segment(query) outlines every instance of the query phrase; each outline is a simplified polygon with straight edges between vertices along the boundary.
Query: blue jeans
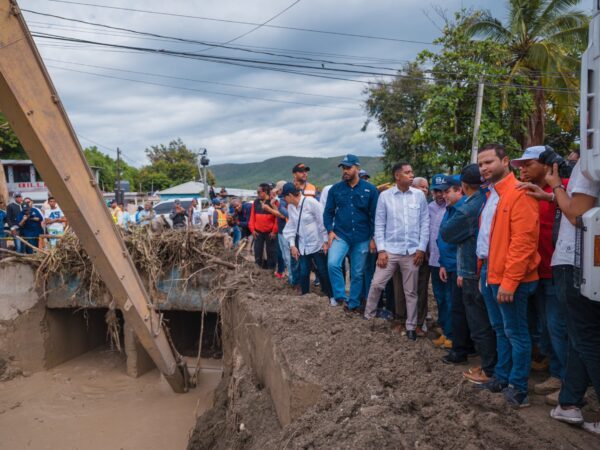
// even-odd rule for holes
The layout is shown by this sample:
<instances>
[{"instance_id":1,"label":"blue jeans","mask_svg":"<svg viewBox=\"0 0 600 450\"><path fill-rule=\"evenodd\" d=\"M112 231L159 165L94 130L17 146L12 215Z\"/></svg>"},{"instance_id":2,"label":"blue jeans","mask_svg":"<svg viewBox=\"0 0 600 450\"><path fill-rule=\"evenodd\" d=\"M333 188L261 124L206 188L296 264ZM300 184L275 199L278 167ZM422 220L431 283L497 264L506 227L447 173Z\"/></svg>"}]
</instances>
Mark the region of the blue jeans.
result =
<instances>
[{"instance_id":1,"label":"blue jeans","mask_svg":"<svg viewBox=\"0 0 600 450\"><path fill-rule=\"evenodd\" d=\"M368 252L367 259L364 272L363 289L362 296L365 300L367 299L371 283L375 270L377 258L377 253L372 253Z\"/></svg>"},{"instance_id":2,"label":"blue jeans","mask_svg":"<svg viewBox=\"0 0 600 450\"><path fill-rule=\"evenodd\" d=\"M451 317L452 303L452 284L442 282L439 276L440 267L430 266L431 270L431 279L434 297L438 307L438 323L443 330L444 334L448 339L452 339L452 321Z\"/></svg>"},{"instance_id":3,"label":"blue jeans","mask_svg":"<svg viewBox=\"0 0 600 450\"><path fill-rule=\"evenodd\" d=\"M25 253L25 251L24 247L25 247L21 241L16 238L13 237L13 241L16 253Z\"/></svg>"},{"instance_id":4,"label":"blue jeans","mask_svg":"<svg viewBox=\"0 0 600 450\"><path fill-rule=\"evenodd\" d=\"M567 327L567 310L566 301L557 295L553 279L541 279L538 284L536 295L543 311L542 316L545 321L545 325L547 329L550 341L550 376L563 380L567 361L568 342Z\"/></svg>"},{"instance_id":5,"label":"blue jeans","mask_svg":"<svg viewBox=\"0 0 600 450\"><path fill-rule=\"evenodd\" d=\"M498 381L512 385L517 391L526 393L528 389L528 380L530 371L532 346L529 332L527 311L528 300L535 290L537 285L537 281L520 283L514 294L514 300L510 303L499 303L497 300L499 285L493 284L487 284L487 264L483 264L481 281L483 293L491 324L496 334L496 340L498 361L494 370L494 376Z\"/></svg>"},{"instance_id":6,"label":"blue jeans","mask_svg":"<svg viewBox=\"0 0 600 450\"><path fill-rule=\"evenodd\" d=\"M360 307L361 303L361 295L363 291L363 277L369 249L369 240L351 245L339 238L333 240L331 247L328 253L328 270L333 292L333 297L337 300L347 301L348 308L353 309ZM347 254L350 254L350 267L351 271L350 282L350 292L349 299L346 295L345 280L342 271L342 264Z\"/></svg>"},{"instance_id":7,"label":"blue jeans","mask_svg":"<svg viewBox=\"0 0 600 450\"><path fill-rule=\"evenodd\" d=\"M561 301L565 302L567 307L567 324L569 339L569 347L565 374L559 397L559 405L564 406L574 406L581 407L585 404L584 396L590 383L594 386L596 393L600 393L600 332L600 302L590 300L580 294L579 290L574 287L573 278L573 266L562 265L553 267L553 273L557 295Z\"/></svg>"},{"instance_id":8,"label":"blue jeans","mask_svg":"<svg viewBox=\"0 0 600 450\"><path fill-rule=\"evenodd\" d=\"M235 247L241 239L242 235L242 233L238 225L234 226L233 226L232 230L233 244Z\"/></svg>"},{"instance_id":9,"label":"blue jeans","mask_svg":"<svg viewBox=\"0 0 600 450\"><path fill-rule=\"evenodd\" d=\"M298 284L295 280L295 276L294 270L292 270L292 260L291 256L289 243L283 236L280 232L278 235L278 246L281 252L281 256L282 256L285 266L288 270L288 279L290 284L293 285ZM297 261L296 264L297 267Z\"/></svg>"},{"instance_id":10,"label":"blue jeans","mask_svg":"<svg viewBox=\"0 0 600 450\"><path fill-rule=\"evenodd\" d=\"M281 241L282 233L278 233L277 238L278 242L277 243L277 273L282 275L285 271L286 267L285 260L283 254L283 250L281 245Z\"/></svg>"},{"instance_id":11,"label":"blue jeans","mask_svg":"<svg viewBox=\"0 0 600 450\"><path fill-rule=\"evenodd\" d=\"M332 296L331 287L327 270L327 258L323 252L318 252L308 255L301 255L299 259L300 285L302 295L309 293L310 289L310 275L313 262L316 267L316 271L319 278L322 291L328 298Z\"/></svg>"}]
</instances>

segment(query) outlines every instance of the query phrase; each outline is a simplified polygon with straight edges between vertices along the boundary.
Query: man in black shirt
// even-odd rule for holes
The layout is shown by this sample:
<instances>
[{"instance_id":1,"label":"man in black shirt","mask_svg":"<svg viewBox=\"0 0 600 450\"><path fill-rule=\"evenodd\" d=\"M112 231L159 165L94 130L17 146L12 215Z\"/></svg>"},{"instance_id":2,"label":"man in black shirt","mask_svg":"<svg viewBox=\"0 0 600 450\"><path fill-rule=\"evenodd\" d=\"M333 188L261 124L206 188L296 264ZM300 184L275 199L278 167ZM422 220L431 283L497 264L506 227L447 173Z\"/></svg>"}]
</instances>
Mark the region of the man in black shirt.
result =
<instances>
[{"instance_id":1,"label":"man in black shirt","mask_svg":"<svg viewBox=\"0 0 600 450\"><path fill-rule=\"evenodd\" d=\"M7 210L7 223L13 237L14 246L15 246L15 251L21 253L24 251L22 242L15 238L14 237L19 234L19 225L17 219L23 208L23 198L21 192L15 192L13 196L14 200L8 205Z\"/></svg>"}]
</instances>

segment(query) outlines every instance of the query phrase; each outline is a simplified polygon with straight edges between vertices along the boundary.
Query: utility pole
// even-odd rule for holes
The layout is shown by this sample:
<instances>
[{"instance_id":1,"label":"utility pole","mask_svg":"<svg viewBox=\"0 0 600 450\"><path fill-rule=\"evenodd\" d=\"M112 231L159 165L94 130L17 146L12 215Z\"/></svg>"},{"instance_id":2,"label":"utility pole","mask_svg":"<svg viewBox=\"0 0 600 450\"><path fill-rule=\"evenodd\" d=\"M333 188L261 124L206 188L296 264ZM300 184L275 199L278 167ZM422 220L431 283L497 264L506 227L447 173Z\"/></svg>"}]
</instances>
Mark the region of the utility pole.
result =
<instances>
[{"instance_id":1,"label":"utility pole","mask_svg":"<svg viewBox=\"0 0 600 450\"><path fill-rule=\"evenodd\" d=\"M484 89L484 79L482 74L478 85L475 118L474 124L472 144L471 155L471 163L477 163L477 153L479 145L478 142L478 138L481 120Z\"/></svg>"},{"instance_id":2,"label":"utility pole","mask_svg":"<svg viewBox=\"0 0 600 450\"><path fill-rule=\"evenodd\" d=\"M200 168L199 166L200 175L202 176L204 184L204 197L208 199L209 197L209 193L208 180L207 175L208 171L207 167L208 167L210 161L207 155L207 149L203 148L199 154L200 157L199 162Z\"/></svg>"},{"instance_id":3,"label":"utility pole","mask_svg":"<svg viewBox=\"0 0 600 450\"><path fill-rule=\"evenodd\" d=\"M118 203L116 204L121 203L120 193L121 191L120 168L120 153L121 153L119 148L117 148L116 170L116 186L114 190L115 194L115 201Z\"/></svg>"}]
</instances>

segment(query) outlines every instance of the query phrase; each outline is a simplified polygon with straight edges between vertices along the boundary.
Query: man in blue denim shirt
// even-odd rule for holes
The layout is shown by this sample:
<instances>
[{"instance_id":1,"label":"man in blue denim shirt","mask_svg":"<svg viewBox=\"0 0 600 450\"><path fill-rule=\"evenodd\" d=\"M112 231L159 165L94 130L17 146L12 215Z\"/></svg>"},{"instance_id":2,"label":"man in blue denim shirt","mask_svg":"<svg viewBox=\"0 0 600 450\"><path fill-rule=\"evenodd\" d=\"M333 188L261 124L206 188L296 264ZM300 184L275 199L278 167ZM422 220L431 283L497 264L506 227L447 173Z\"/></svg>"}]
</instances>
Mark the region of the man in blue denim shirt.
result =
<instances>
[{"instance_id":1,"label":"man in blue denim shirt","mask_svg":"<svg viewBox=\"0 0 600 450\"><path fill-rule=\"evenodd\" d=\"M457 210L466 200L462 191L460 177L449 175L444 178L443 188L447 209L441 224L437 242L440 252L440 279L447 284L452 293L451 307L450 311L452 335L451 345L444 345L451 348L450 352L441 360L445 363L452 364L461 364L467 362L467 355L471 346L468 327L462 299L462 287L457 284L457 256L458 248L456 244L445 238L449 237L443 231L447 223L457 214Z\"/></svg>"},{"instance_id":2,"label":"man in blue denim shirt","mask_svg":"<svg viewBox=\"0 0 600 450\"><path fill-rule=\"evenodd\" d=\"M333 296L336 301L345 303L346 308L351 311L356 311L360 308L360 304L367 253L376 251L375 243L373 239L375 214L378 196L377 188L366 181L359 178L360 163L358 157L348 153L338 166L343 168L343 181L334 184L329 191L324 212L324 224L329 236L328 270L333 291ZM351 274L350 296L346 298L345 281L342 272L342 263L348 252L350 256Z\"/></svg>"},{"instance_id":3,"label":"man in blue denim shirt","mask_svg":"<svg viewBox=\"0 0 600 450\"><path fill-rule=\"evenodd\" d=\"M461 173L461 182L465 201L460 205L455 205L456 212L444 225L440 231L443 238L448 242L457 244L457 282L462 288L462 298L471 337L480 353L481 361L481 367L469 369L462 375L473 383L479 384L487 382L492 376L497 359L495 334L491 327L485 303L479 289L479 279L476 250L480 214L486 201L485 192L481 188L482 181L477 163L471 164L463 169Z\"/></svg>"}]
</instances>

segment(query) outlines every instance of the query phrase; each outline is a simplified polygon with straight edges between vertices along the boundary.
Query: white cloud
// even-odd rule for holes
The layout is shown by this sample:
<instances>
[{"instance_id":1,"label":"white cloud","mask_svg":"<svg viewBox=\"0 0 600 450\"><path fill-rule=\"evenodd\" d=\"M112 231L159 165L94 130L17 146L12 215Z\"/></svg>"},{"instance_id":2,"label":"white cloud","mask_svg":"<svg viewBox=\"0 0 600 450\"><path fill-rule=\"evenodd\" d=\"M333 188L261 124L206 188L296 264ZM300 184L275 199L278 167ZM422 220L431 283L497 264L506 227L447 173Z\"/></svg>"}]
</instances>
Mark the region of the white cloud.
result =
<instances>
[{"instance_id":1,"label":"white cloud","mask_svg":"<svg viewBox=\"0 0 600 450\"><path fill-rule=\"evenodd\" d=\"M213 163L256 161L283 155L330 156L351 152L363 155L381 155L377 128L372 124L366 132L359 131L367 115L362 108L364 84L301 76L156 55L123 52L87 46L79 48L37 38L41 52L49 65L172 86L158 86L50 68L51 74L76 130L83 135L111 148L120 147L137 166L145 163L143 149L181 137L190 148L207 147ZM302 0L272 24L427 41L431 41L439 32L423 13L423 9L431 10L431 5L418 0L332 0L326 1ZM196 20L57 3L44 0L21 0L23 8L121 27L198 40L224 42L250 29L244 25ZM277 29L264 27L232 44L282 48L333 54L357 55L395 60L386 62L385 66L400 67L403 60L412 59L425 45L363 39ZM175 13L256 22L265 21L293 1L259 0L244 2L233 0L177 0L168 2L133 0L125 3L113 0L104 4ZM120 44L191 51L199 51L203 46L144 39L133 39L118 31L92 28L88 26L25 13L32 30ZM153 73L183 78L236 84L343 98L338 99L197 83L60 63L51 60ZM452 12L464 5L501 10L500 2L444 0L443 6ZM176 87L316 105L304 106L181 90ZM211 49L206 55L229 55L225 49ZM236 53L240 57L271 58L264 55Z\"/></svg>"}]
</instances>

